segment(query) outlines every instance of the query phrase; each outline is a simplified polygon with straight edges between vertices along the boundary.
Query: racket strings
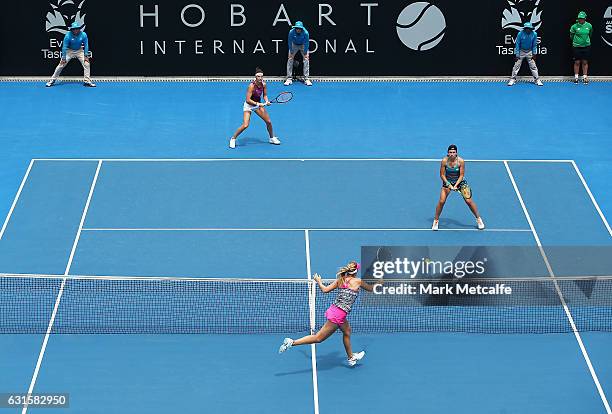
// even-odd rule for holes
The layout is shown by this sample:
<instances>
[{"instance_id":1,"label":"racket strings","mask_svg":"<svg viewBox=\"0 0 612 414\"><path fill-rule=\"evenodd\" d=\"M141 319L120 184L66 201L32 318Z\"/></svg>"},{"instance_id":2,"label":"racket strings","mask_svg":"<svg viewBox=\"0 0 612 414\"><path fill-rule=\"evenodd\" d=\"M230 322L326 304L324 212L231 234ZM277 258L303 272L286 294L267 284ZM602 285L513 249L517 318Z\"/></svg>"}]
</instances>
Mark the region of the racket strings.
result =
<instances>
[{"instance_id":1,"label":"racket strings","mask_svg":"<svg viewBox=\"0 0 612 414\"><path fill-rule=\"evenodd\" d=\"M273 101L273 102L280 103L285 103L291 100L293 96L294 95L290 92L281 92Z\"/></svg>"}]
</instances>

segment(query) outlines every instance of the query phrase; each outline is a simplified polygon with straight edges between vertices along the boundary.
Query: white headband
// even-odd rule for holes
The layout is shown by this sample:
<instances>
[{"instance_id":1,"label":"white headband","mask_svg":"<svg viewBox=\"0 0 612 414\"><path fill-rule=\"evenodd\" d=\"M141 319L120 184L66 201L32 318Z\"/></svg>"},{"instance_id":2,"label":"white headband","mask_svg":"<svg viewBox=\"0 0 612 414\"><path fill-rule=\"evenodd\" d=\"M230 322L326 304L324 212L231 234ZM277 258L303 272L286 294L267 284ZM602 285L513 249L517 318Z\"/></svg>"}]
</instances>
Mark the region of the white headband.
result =
<instances>
[{"instance_id":1,"label":"white headband","mask_svg":"<svg viewBox=\"0 0 612 414\"><path fill-rule=\"evenodd\" d=\"M261 75L262 77L264 75L263 72L258 72L254 74L256 75L255 76Z\"/></svg>"}]
</instances>

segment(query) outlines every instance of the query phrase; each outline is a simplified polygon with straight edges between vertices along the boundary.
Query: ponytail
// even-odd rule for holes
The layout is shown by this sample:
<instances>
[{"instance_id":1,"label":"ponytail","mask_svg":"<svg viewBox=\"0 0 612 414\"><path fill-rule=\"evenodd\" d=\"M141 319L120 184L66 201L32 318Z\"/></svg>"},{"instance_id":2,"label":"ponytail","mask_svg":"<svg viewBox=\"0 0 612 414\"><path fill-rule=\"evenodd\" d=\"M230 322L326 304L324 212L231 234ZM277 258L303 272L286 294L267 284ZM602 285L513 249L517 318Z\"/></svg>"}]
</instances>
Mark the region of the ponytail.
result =
<instances>
[{"instance_id":1,"label":"ponytail","mask_svg":"<svg viewBox=\"0 0 612 414\"><path fill-rule=\"evenodd\" d=\"M336 275L337 277L336 281L337 283L337 287L340 288L344 285L344 278L348 276L353 276L357 275L360 268L360 266L356 261L351 261L345 266L339 269Z\"/></svg>"}]
</instances>

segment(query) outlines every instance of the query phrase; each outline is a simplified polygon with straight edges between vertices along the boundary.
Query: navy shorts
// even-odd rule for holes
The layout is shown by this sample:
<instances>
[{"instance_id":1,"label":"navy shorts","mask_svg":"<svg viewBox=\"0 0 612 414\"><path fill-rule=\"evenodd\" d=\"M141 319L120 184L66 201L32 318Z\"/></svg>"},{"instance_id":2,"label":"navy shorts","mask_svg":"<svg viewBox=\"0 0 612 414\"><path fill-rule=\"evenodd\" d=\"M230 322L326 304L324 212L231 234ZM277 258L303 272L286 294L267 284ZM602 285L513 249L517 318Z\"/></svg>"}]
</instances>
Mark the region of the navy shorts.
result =
<instances>
[{"instance_id":1,"label":"navy shorts","mask_svg":"<svg viewBox=\"0 0 612 414\"><path fill-rule=\"evenodd\" d=\"M573 47L573 52L574 60L589 60L590 58L590 52L591 48L592 47L589 46L585 47Z\"/></svg>"}]
</instances>

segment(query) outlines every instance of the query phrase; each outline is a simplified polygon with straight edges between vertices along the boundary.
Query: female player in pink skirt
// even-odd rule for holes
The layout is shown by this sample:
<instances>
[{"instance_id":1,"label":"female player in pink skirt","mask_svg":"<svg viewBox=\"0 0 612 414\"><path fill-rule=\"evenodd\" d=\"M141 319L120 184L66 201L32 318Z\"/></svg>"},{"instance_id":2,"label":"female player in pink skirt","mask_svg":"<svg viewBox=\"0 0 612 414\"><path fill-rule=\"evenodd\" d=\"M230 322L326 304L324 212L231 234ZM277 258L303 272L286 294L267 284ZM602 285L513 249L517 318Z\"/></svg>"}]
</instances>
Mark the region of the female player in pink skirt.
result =
<instances>
[{"instance_id":1,"label":"female player in pink skirt","mask_svg":"<svg viewBox=\"0 0 612 414\"><path fill-rule=\"evenodd\" d=\"M357 298L360 288L371 291L375 288L356 276L360 267L358 263L353 261L341 268L337 274L337 278L334 282L327 286L323 284L319 275L315 273L314 278L322 292L327 293L335 289L339 290L336 298L333 304L329 307L325 313L327 320L323 326L316 334L306 336L296 340L289 338L285 338L283 343L278 350L280 354L293 346L320 343L329 337L339 328L343 331L343 341L347 356L349 366L353 366L366 355L364 351L353 353L350 340L351 330L350 324L346 318Z\"/></svg>"}]
</instances>

